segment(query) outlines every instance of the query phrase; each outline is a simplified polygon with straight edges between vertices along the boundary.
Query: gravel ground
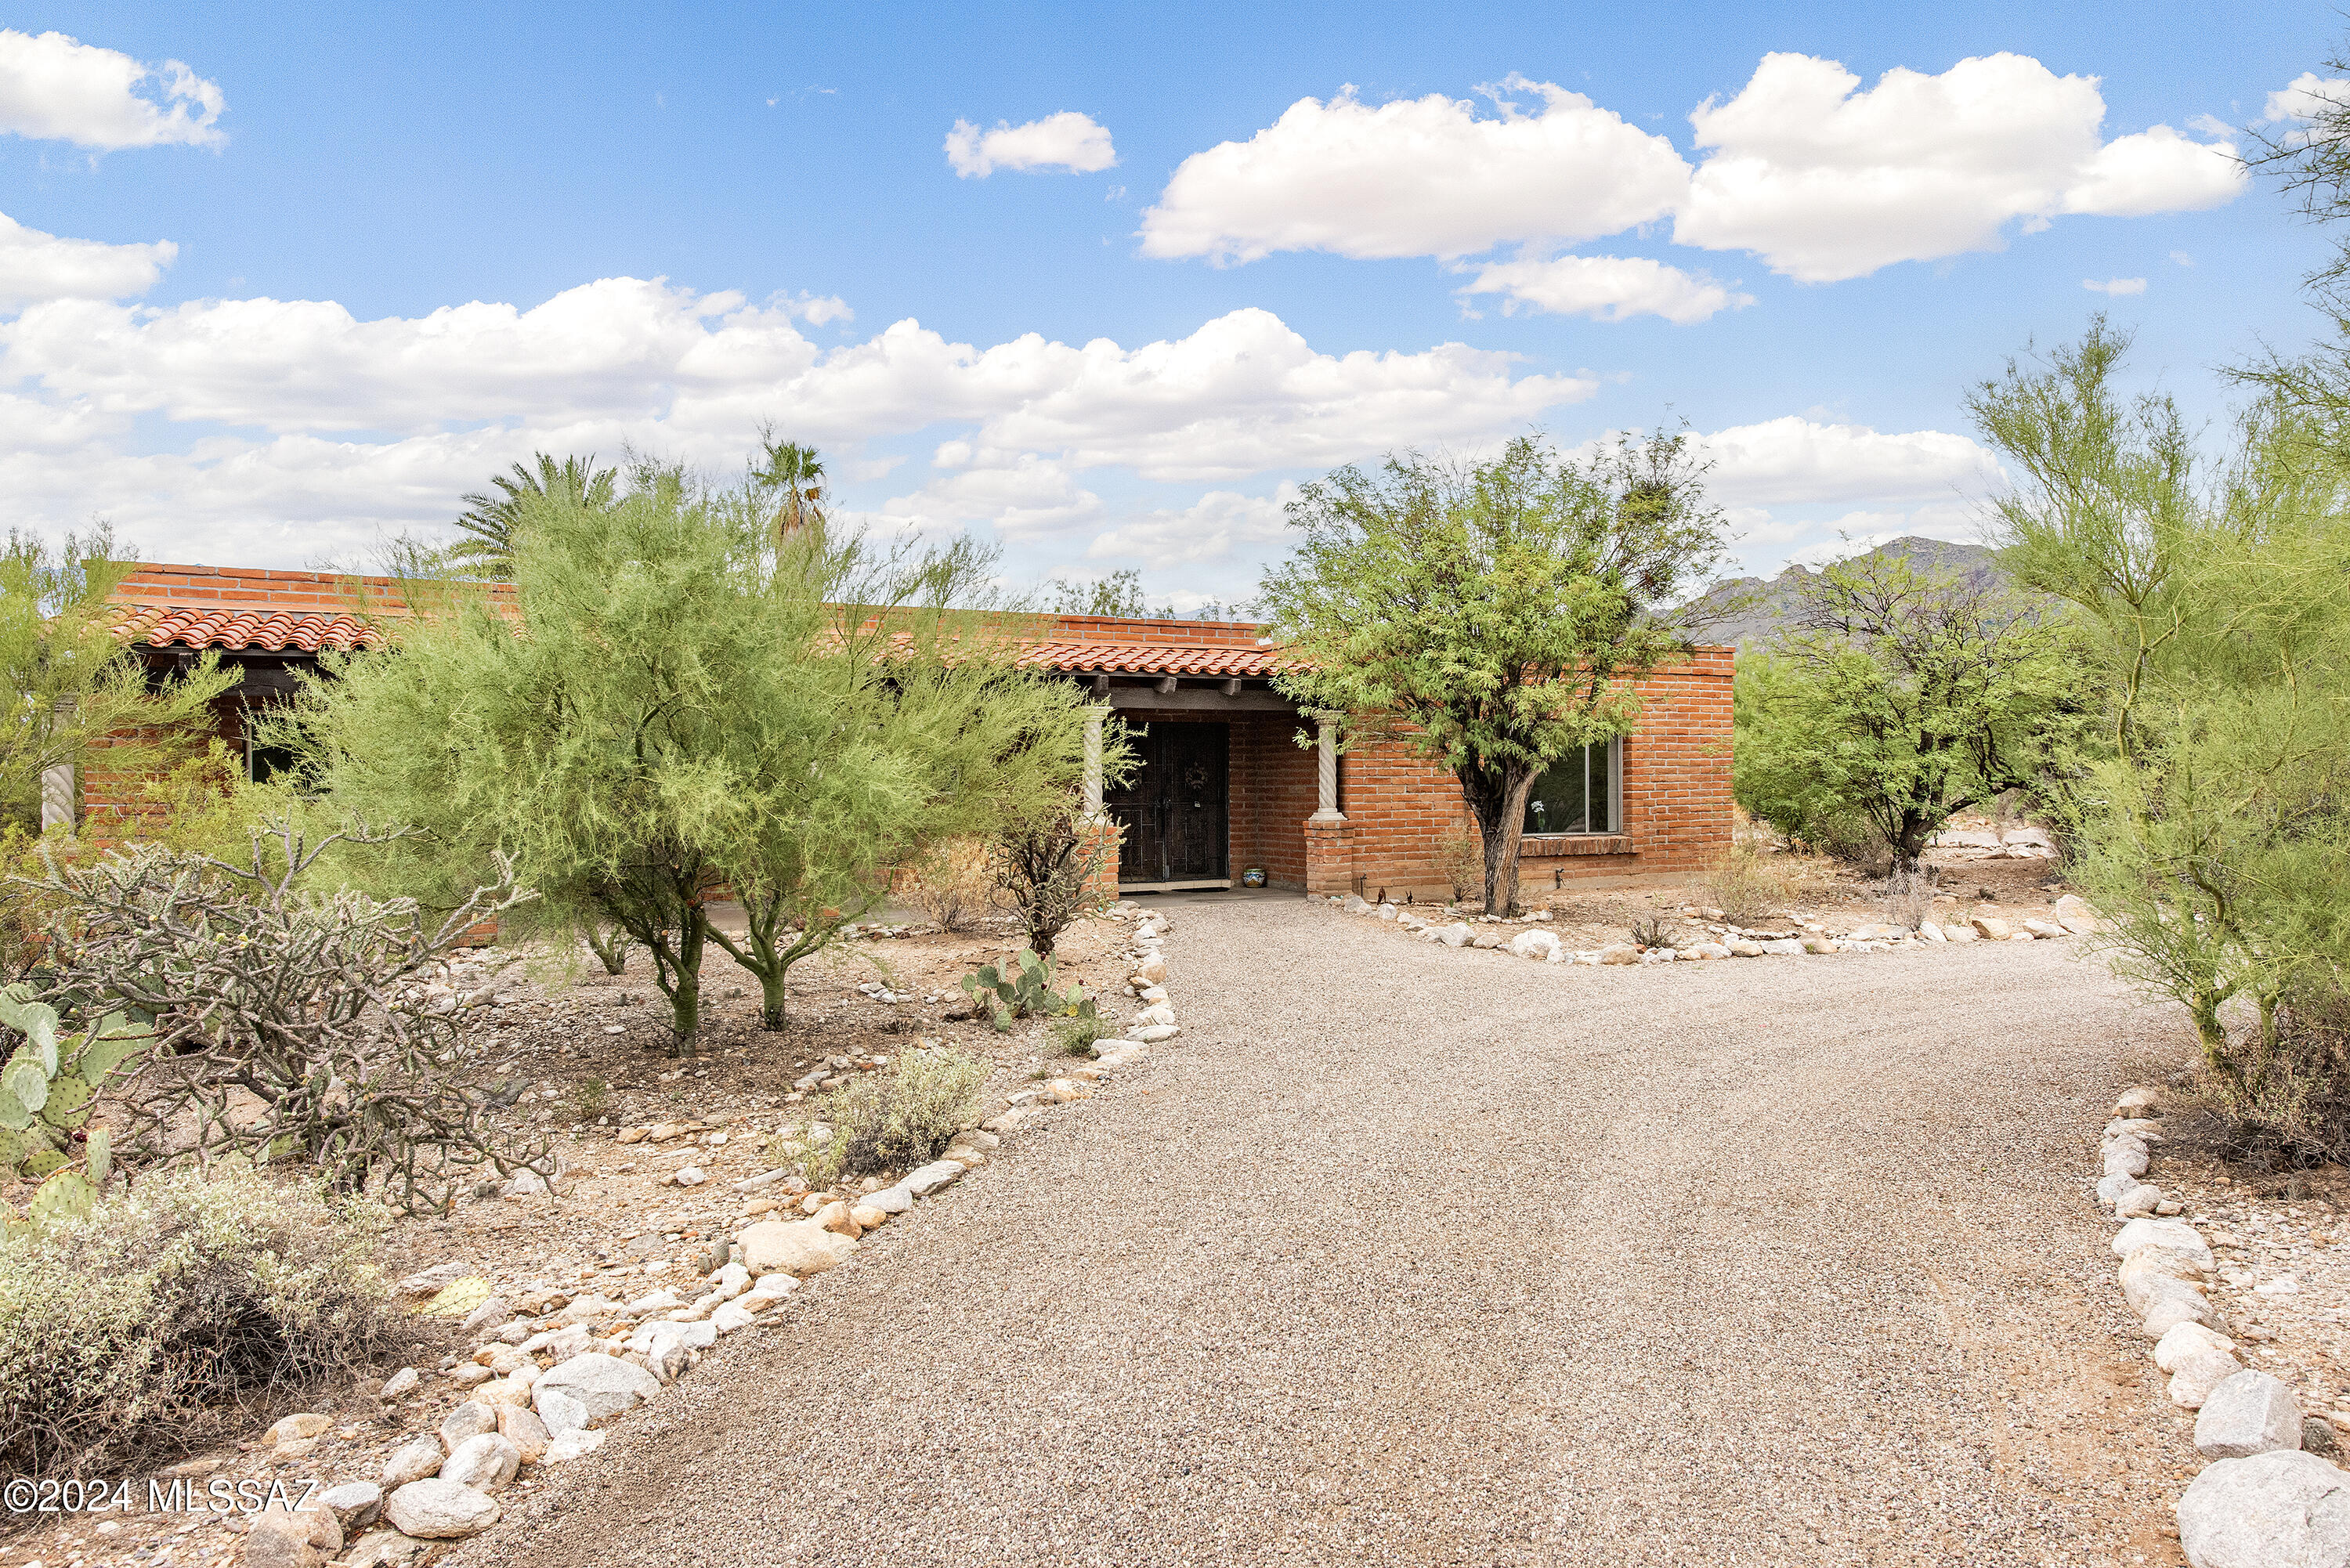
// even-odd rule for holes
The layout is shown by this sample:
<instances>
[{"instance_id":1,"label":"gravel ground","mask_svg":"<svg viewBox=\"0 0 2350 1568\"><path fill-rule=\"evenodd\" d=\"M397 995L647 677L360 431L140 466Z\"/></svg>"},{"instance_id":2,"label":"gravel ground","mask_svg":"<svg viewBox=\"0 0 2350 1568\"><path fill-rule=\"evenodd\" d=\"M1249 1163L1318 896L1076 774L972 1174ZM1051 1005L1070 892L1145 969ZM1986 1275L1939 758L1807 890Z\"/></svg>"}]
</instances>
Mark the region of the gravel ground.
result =
<instances>
[{"instance_id":1,"label":"gravel ground","mask_svg":"<svg viewBox=\"0 0 2350 1568\"><path fill-rule=\"evenodd\" d=\"M1186 1030L1106 1095L1054 1112L980 1170L704 1364L452 1561L547 1568L608 1564L1260 1563L2136 1563L2181 1561L2164 1529L2171 1490L2145 1452L2178 1440L2147 1417L2162 1391L2112 1288L2106 1235L2085 1196L2097 1128L2130 1064L2175 1033L2064 941L1594 971L1386 940L1363 921L1287 898L1171 899L1170 987Z\"/></svg>"}]
</instances>

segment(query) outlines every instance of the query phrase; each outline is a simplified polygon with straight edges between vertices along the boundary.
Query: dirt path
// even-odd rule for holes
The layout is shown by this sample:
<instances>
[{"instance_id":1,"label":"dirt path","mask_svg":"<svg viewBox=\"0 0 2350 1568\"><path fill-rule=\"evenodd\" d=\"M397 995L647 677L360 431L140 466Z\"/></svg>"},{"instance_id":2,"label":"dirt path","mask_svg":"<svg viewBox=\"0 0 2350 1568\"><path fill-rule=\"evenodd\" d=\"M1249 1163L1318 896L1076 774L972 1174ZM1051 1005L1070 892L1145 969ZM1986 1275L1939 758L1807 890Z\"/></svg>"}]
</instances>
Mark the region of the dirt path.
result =
<instances>
[{"instance_id":1,"label":"dirt path","mask_svg":"<svg viewBox=\"0 0 2350 1568\"><path fill-rule=\"evenodd\" d=\"M2154 1376L2125 1328L2081 1176L2132 1040L2168 1036L2069 943L1593 971L1430 948L1295 900L1179 904L1168 953L1185 1032L1140 1073L1008 1143L1002 1158L796 1297L787 1326L743 1334L457 1559L539 1568L617 1564L1249 1563L2173 1563Z\"/></svg>"}]
</instances>

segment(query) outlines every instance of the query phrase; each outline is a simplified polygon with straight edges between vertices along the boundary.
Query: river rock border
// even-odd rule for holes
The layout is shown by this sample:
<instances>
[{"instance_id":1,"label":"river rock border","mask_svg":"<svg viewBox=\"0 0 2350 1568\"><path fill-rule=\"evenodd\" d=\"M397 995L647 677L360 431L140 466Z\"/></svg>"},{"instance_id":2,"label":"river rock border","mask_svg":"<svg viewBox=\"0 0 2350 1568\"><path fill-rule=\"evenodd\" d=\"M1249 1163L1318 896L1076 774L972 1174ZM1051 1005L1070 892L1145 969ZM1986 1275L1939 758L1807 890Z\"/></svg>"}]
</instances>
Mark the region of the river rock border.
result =
<instances>
[{"instance_id":1,"label":"river rock border","mask_svg":"<svg viewBox=\"0 0 2350 1568\"><path fill-rule=\"evenodd\" d=\"M851 1261L863 1237L942 1194L1043 1108L1089 1097L1097 1085L1180 1033L1167 990L1163 939L1172 920L1155 910L1142 915L1133 933L1128 992L1139 1005L1120 1037L1095 1041L1090 1063L1008 1096L1003 1110L956 1134L941 1157L879 1191L823 1202L801 1220L754 1218L721 1248L692 1301L662 1287L622 1303L590 1292L543 1311L549 1303L486 1299L460 1323L460 1334L478 1337L472 1356L442 1373L467 1396L431 1430L413 1433L392 1451L377 1483L353 1482L322 1493L296 1513L260 1514L248 1532L246 1562L303 1567L332 1558L350 1568L383 1568L411 1561L432 1542L473 1537L498 1522L504 1511L495 1494L526 1472L590 1455L605 1441L604 1423L642 1404L691 1370L720 1339L780 1318L772 1311L810 1279ZM264 1438L285 1459L298 1458L328 1422L306 1413L284 1418ZM406 1297L432 1297L470 1275L466 1264L452 1262L405 1279L394 1288ZM423 1391L428 1374L408 1366L385 1382L383 1397L399 1401ZM788 1166L732 1185L745 1195L787 1189ZM360 1540L344 1555L346 1538L382 1524Z\"/></svg>"},{"instance_id":2,"label":"river rock border","mask_svg":"<svg viewBox=\"0 0 2350 1568\"><path fill-rule=\"evenodd\" d=\"M1345 912L1389 921L1421 940L1449 947L1501 950L1531 961L1584 965L1621 965L1845 952L1879 952L1977 941L2033 941L2088 933L2097 929L2094 910L2075 895L2064 894L2054 906L2055 919L2025 919L2014 921L1979 914L1963 922L1921 921L1917 929L1888 923L1867 924L1842 935L1827 933L1817 922L1797 921L1781 929L1745 929L1719 917L1720 911L1700 911L1708 923L1709 939L1682 948L1612 944L1590 950L1570 950L1555 933L1544 928L1551 916L1546 909L1513 919L1488 916L1437 923L1388 901L1374 905L1355 893L1328 898ZM1525 928L1510 936L1505 929L1513 925Z\"/></svg>"},{"instance_id":3,"label":"river rock border","mask_svg":"<svg viewBox=\"0 0 2350 1568\"><path fill-rule=\"evenodd\" d=\"M2141 1324L2173 1404L2197 1412L2193 1443L2207 1464L2177 1503L2178 1538L2193 1568L2269 1568L2350 1563L2350 1474L2303 1449L2304 1418L2292 1387L2281 1379L2243 1365L2202 1287L2216 1267L2206 1238L2178 1216L2182 1208L2144 1179L2162 1137L2159 1090L2139 1085L2122 1095L2102 1136L2097 1202L2122 1224L2112 1241L2122 1295Z\"/></svg>"}]
</instances>

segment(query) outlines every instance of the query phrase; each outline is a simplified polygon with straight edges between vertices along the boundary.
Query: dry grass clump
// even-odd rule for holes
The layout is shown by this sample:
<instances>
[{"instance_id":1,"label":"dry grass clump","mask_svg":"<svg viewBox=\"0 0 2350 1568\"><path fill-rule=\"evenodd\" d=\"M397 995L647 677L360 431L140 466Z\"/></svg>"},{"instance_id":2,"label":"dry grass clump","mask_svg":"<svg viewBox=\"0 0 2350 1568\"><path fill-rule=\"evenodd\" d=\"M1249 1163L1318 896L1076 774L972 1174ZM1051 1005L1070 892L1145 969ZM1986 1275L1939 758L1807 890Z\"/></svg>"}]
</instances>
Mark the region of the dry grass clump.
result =
<instances>
[{"instance_id":1,"label":"dry grass clump","mask_svg":"<svg viewBox=\"0 0 2350 1568\"><path fill-rule=\"evenodd\" d=\"M1748 839L1741 839L1708 867L1700 881L1709 901L1734 923L1745 924L1764 920L1794 901L1800 889L1799 879Z\"/></svg>"},{"instance_id":2,"label":"dry grass clump","mask_svg":"<svg viewBox=\"0 0 2350 1568\"><path fill-rule=\"evenodd\" d=\"M191 1170L168 1174L96 1204L85 1217L44 1227L14 1226L0 1248L0 1467L16 1475L68 1476L116 1470L146 1453L188 1451L244 1427L258 1414L358 1370L412 1338L371 1258L387 1216L378 1205L328 1199L317 1188L272 1180L240 1164L221 1163L207 1177Z\"/></svg>"},{"instance_id":3,"label":"dry grass clump","mask_svg":"<svg viewBox=\"0 0 2350 1568\"><path fill-rule=\"evenodd\" d=\"M974 1057L943 1048L923 1048L904 1054L888 1072L864 1075L829 1095L822 1111L832 1135L808 1156L808 1179L814 1188L828 1187L843 1175L858 1176L908 1168L932 1160L958 1131L976 1124L985 1107L982 1091L988 1068Z\"/></svg>"},{"instance_id":4,"label":"dry grass clump","mask_svg":"<svg viewBox=\"0 0 2350 1568\"><path fill-rule=\"evenodd\" d=\"M992 911L994 888L988 845L975 838L948 841L934 846L917 867L910 891L915 903L933 923L949 932L962 932L971 929Z\"/></svg>"},{"instance_id":5,"label":"dry grass clump","mask_svg":"<svg viewBox=\"0 0 2350 1568\"><path fill-rule=\"evenodd\" d=\"M1486 882L1482 835L1473 819L1456 822L1439 839L1437 848L1438 867L1456 901L1482 896Z\"/></svg>"},{"instance_id":6,"label":"dry grass clump","mask_svg":"<svg viewBox=\"0 0 2350 1568\"><path fill-rule=\"evenodd\" d=\"M1920 867L1913 870L1894 870L1876 889L1888 921L1913 931L1918 929L1930 913L1937 890L1938 876L1932 867Z\"/></svg>"}]
</instances>

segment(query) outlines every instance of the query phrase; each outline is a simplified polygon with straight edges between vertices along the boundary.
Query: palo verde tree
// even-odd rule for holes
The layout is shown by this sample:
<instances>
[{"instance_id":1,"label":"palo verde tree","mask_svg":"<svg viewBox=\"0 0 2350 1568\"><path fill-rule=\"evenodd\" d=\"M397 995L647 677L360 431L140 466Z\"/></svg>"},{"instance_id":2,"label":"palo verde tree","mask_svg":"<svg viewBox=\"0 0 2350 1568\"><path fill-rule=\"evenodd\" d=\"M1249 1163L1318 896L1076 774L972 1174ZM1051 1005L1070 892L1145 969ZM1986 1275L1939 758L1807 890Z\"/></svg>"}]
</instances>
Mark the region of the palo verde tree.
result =
<instances>
[{"instance_id":1,"label":"palo verde tree","mask_svg":"<svg viewBox=\"0 0 2350 1568\"><path fill-rule=\"evenodd\" d=\"M1802 834L1826 815L1856 814L1890 848L1896 870L1911 871L1950 815L2036 781L2069 758L2088 706L2078 679L2076 638L2053 601L2033 601L1995 580L1980 581L1949 571L1918 571L1897 553L1875 552L1826 567L1805 583L1787 641L1776 651L1745 654L1740 659L1734 785L1742 805L1783 830Z\"/></svg>"},{"instance_id":2,"label":"palo verde tree","mask_svg":"<svg viewBox=\"0 0 2350 1568\"><path fill-rule=\"evenodd\" d=\"M535 504L516 531L512 619L481 593L442 585L441 607L403 628L390 654L353 658L306 693L297 724L338 808L423 827L447 864L438 870L412 855L400 869L412 884L509 854L554 920L616 926L650 952L681 1044L697 1031L705 949L715 941L759 976L768 1026L783 1026L787 972L881 898L894 872L937 841L1057 804L1080 776L1085 731L1075 689L1016 669L1007 639L955 605L985 573L986 558L966 545L915 556L879 556L813 514L794 529L776 528L778 484L758 472L730 490L696 484L680 471L640 465L608 506L558 493ZM749 929L739 934L714 927L707 906L723 885L741 898Z\"/></svg>"},{"instance_id":3,"label":"palo verde tree","mask_svg":"<svg viewBox=\"0 0 2350 1568\"><path fill-rule=\"evenodd\" d=\"M2116 968L2186 1008L2218 1096L2255 1127L2297 1149L2350 1158L2350 471L2339 408L2311 407L2311 396L2349 399L2350 375L2314 357L2284 382L2266 381L2222 443L2205 441L2166 395L2126 396L2117 385L2128 339L2097 321L2080 342L2013 364L1971 399L1980 429L2022 481L1998 505L2005 563L2020 581L2069 607L2083 635L2082 690L2095 694L2103 742L2057 797L2074 843L2070 871L2106 915Z\"/></svg>"},{"instance_id":4,"label":"palo verde tree","mask_svg":"<svg viewBox=\"0 0 2350 1568\"><path fill-rule=\"evenodd\" d=\"M1306 708L1345 711L1349 743L1390 735L1455 774L1483 835L1485 905L1495 912L1515 911L1520 844L1529 794L1544 768L1574 750L1627 732L1638 711L1633 681L1690 649L1690 626L1674 608L1722 561L1723 522L1702 497L1702 472L1681 434L1659 434L1573 462L1539 439L1521 436L1487 461L1447 462L1411 452L1390 456L1376 475L1349 465L1305 488L1288 511L1305 538L1263 581L1261 602L1285 652L1280 689Z\"/></svg>"}]
</instances>

